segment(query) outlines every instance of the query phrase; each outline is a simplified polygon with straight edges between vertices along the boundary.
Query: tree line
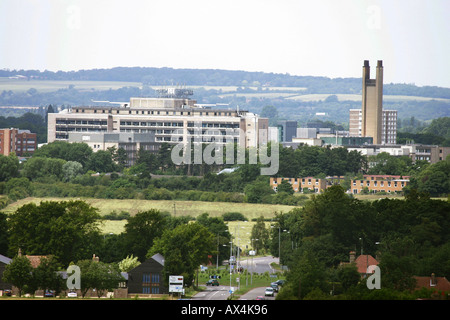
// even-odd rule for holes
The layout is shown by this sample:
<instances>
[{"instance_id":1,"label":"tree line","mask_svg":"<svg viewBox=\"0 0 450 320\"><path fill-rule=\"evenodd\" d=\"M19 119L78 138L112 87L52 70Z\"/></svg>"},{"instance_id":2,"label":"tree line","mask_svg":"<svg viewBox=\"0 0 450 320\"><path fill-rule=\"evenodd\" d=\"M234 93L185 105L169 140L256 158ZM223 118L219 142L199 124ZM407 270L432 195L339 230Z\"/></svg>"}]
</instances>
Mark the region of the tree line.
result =
<instances>
[{"instance_id":1,"label":"tree line","mask_svg":"<svg viewBox=\"0 0 450 320\"><path fill-rule=\"evenodd\" d=\"M426 194L413 191L403 199L383 199L372 201L361 201L346 194L341 186L333 186L320 195L314 196L301 208L296 208L286 213L279 213L274 220L274 226L271 230L270 253L281 258L281 264L288 266L287 283L278 295L279 299L303 299L307 298L330 299L329 292L346 299L401 299L418 297L413 294L416 284L414 276L430 276L433 272L438 276L450 277L450 270L447 262L450 254L450 236L448 232L450 225L450 202L432 199ZM357 272L356 266L348 263L350 251L363 254L370 254L380 262L382 290L368 290L365 281Z\"/></svg>"},{"instance_id":2,"label":"tree line","mask_svg":"<svg viewBox=\"0 0 450 320\"><path fill-rule=\"evenodd\" d=\"M118 283L124 280L119 273L129 271L136 263L129 264L130 257L136 257L138 264L157 253L161 254L165 257L164 274L174 273L184 275L187 284L191 284L198 266L216 260L208 257L214 255L220 262L226 258L228 251L222 244L231 242L231 235L222 217L210 217L206 212L195 219L191 217L173 217L169 214L154 210L143 211L128 219L123 232L119 234L102 235L100 231L101 218L97 209L80 200L75 201L44 201L39 204L32 203L24 205L9 215L0 212L0 228L2 236L0 240L0 253L14 257L13 262L6 267L4 281L10 281L22 291L31 293L38 289L50 289L59 292L65 288L60 274L56 276L55 271L65 270L70 264L76 264L84 271L82 292L84 297L88 289L96 289L101 292L117 288ZM32 269L28 259L22 259L20 255L46 255L39 268ZM101 257L102 263L92 263L92 255ZM164 277L166 283L169 277Z\"/></svg>"}]
</instances>

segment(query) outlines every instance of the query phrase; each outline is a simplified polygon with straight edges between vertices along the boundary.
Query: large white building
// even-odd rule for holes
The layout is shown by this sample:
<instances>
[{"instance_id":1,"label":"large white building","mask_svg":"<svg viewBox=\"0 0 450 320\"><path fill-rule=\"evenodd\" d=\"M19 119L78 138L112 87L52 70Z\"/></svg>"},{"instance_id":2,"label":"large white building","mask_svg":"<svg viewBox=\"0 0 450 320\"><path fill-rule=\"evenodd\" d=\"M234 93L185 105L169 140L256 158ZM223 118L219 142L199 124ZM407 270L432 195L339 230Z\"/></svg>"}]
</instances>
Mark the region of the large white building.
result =
<instances>
[{"instance_id":1,"label":"large white building","mask_svg":"<svg viewBox=\"0 0 450 320\"><path fill-rule=\"evenodd\" d=\"M258 147L268 143L268 120L250 112L237 109L215 108L209 106L199 105L193 100L175 95L169 97L151 98L131 98L129 103L121 103L117 106L79 106L56 113L48 113L48 143L58 140L77 142L95 141L93 151L102 150L114 145L119 149L119 141L115 142L111 140L114 136L108 135L107 139L97 137L93 139L92 134L126 133L150 134L148 143L155 143L159 145L164 142L175 144L194 142L206 143L214 142L220 145L235 143L241 148ZM144 146L145 142L141 136L138 142ZM136 140L129 136L130 142Z\"/></svg>"}]
</instances>

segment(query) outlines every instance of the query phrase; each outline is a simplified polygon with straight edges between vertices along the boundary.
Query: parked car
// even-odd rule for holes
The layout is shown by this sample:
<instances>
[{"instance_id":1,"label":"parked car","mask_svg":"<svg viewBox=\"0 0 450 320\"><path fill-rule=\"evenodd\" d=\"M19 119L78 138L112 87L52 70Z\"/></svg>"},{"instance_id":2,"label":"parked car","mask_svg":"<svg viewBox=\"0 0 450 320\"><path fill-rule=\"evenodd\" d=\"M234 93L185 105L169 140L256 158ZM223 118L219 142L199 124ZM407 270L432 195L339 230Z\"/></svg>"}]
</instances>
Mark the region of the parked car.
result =
<instances>
[{"instance_id":1,"label":"parked car","mask_svg":"<svg viewBox=\"0 0 450 320\"><path fill-rule=\"evenodd\" d=\"M71 298L76 298L77 297L77 293L75 291L72 291L68 292L67 296Z\"/></svg>"},{"instance_id":2,"label":"parked car","mask_svg":"<svg viewBox=\"0 0 450 320\"><path fill-rule=\"evenodd\" d=\"M44 293L44 297L55 297L55 292L52 290L46 290Z\"/></svg>"},{"instance_id":3,"label":"parked car","mask_svg":"<svg viewBox=\"0 0 450 320\"><path fill-rule=\"evenodd\" d=\"M274 296L274 289L271 287L267 287L265 290L265 296Z\"/></svg>"},{"instance_id":4,"label":"parked car","mask_svg":"<svg viewBox=\"0 0 450 320\"><path fill-rule=\"evenodd\" d=\"M211 279L207 281L206 284L207 286L211 285L212 286L219 286L219 283L217 279Z\"/></svg>"},{"instance_id":5,"label":"parked car","mask_svg":"<svg viewBox=\"0 0 450 320\"><path fill-rule=\"evenodd\" d=\"M7 289L3 291L3 295L6 296L12 296L12 291L9 289Z\"/></svg>"}]
</instances>

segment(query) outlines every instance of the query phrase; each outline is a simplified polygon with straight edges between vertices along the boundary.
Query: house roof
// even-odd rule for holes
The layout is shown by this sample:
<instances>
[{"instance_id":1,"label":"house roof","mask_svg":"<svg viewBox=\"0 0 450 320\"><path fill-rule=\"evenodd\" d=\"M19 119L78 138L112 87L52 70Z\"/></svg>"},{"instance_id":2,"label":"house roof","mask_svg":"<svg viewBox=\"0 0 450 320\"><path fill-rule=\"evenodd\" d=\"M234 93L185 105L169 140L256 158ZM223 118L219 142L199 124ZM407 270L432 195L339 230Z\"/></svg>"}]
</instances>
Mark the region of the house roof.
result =
<instances>
[{"instance_id":1,"label":"house roof","mask_svg":"<svg viewBox=\"0 0 450 320\"><path fill-rule=\"evenodd\" d=\"M356 263L357 269L360 274L373 273L373 267L371 268L368 267L375 265L378 265L379 263L377 260L370 255L361 255L356 258L355 263ZM369 268L369 271L367 271L368 269Z\"/></svg>"},{"instance_id":2,"label":"house roof","mask_svg":"<svg viewBox=\"0 0 450 320\"><path fill-rule=\"evenodd\" d=\"M30 262L32 267L35 268L39 266L42 258L46 258L46 256L41 256L27 255L25 256Z\"/></svg>"},{"instance_id":3,"label":"house roof","mask_svg":"<svg viewBox=\"0 0 450 320\"><path fill-rule=\"evenodd\" d=\"M424 287L430 289L434 288L434 289L442 291L450 291L450 282L445 278L447 277L436 277L432 276L415 276L416 281L417 281L416 285L416 289L419 289ZM434 277L434 282L433 280Z\"/></svg>"},{"instance_id":4,"label":"house roof","mask_svg":"<svg viewBox=\"0 0 450 320\"><path fill-rule=\"evenodd\" d=\"M10 264L10 263L12 259L7 257L0 254L0 262L6 264Z\"/></svg>"},{"instance_id":5,"label":"house roof","mask_svg":"<svg viewBox=\"0 0 450 320\"><path fill-rule=\"evenodd\" d=\"M158 254L153 255L151 258L155 260L157 262L163 266L164 266L164 258L161 254L157 253Z\"/></svg>"}]
</instances>

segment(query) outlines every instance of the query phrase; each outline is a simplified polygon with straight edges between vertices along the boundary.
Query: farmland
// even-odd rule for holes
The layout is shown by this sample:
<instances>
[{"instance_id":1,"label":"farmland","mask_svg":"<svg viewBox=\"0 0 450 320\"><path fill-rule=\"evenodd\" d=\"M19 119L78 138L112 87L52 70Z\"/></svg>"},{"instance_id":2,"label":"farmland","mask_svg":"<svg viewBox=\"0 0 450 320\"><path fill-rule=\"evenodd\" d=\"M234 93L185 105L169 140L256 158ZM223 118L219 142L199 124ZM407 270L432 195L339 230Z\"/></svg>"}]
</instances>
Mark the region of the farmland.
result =
<instances>
[{"instance_id":1,"label":"farmland","mask_svg":"<svg viewBox=\"0 0 450 320\"><path fill-rule=\"evenodd\" d=\"M249 244L251 231L254 223L253 219L263 216L267 219L274 217L276 212L287 212L295 207L282 205L213 202L193 201L148 200L135 200L101 199L87 198L83 200L99 210L100 215L105 215L114 211L118 213L124 211L128 212L132 216L139 212L154 209L169 213L176 216L190 216L195 217L206 212L212 217L221 215L227 212L241 212L249 221L232 221L228 222L229 231L234 237L236 242L245 245ZM25 204L30 203L34 203L38 204L43 201L66 201L75 200L81 198L41 198L29 197L13 203L0 211L7 213L11 213ZM119 234L124 231L124 226L128 220L103 220L100 227L103 234ZM271 225L268 221L267 226Z\"/></svg>"}]
</instances>

